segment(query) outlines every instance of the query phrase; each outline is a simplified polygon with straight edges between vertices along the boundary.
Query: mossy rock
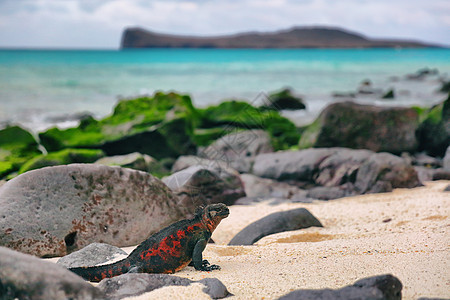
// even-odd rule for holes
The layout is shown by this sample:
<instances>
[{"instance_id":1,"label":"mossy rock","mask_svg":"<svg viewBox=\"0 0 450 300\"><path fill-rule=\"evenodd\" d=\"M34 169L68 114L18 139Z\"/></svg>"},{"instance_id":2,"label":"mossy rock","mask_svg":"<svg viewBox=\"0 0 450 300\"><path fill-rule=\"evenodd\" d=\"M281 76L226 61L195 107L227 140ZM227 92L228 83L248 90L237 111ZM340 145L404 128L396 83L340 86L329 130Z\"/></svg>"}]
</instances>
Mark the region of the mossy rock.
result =
<instances>
[{"instance_id":1,"label":"mossy rock","mask_svg":"<svg viewBox=\"0 0 450 300\"><path fill-rule=\"evenodd\" d=\"M416 132L416 136L419 142L419 146L418 150L427 152L430 155L443 157L447 148L450 144L450 93L449 97L443 102L429 109L422 112L422 121Z\"/></svg>"},{"instance_id":2,"label":"mossy rock","mask_svg":"<svg viewBox=\"0 0 450 300\"><path fill-rule=\"evenodd\" d=\"M98 121L92 119L86 120L77 127L64 130L53 128L39 135L44 146L50 151L55 151L67 148L96 148L101 149L109 155L118 155L136 152L150 155L156 158L171 157L191 153L195 147L191 138L195 127L200 122L198 112L193 106L189 96L170 93L157 92L153 97L141 97L136 99L120 101L116 106L112 115Z\"/></svg>"},{"instance_id":3,"label":"mossy rock","mask_svg":"<svg viewBox=\"0 0 450 300\"><path fill-rule=\"evenodd\" d=\"M62 165L76 163L92 163L105 156L104 151L97 149L65 149L60 151L38 156L28 161L19 169L19 175L28 171L45 167L50 166Z\"/></svg>"},{"instance_id":4,"label":"mossy rock","mask_svg":"<svg viewBox=\"0 0 450 300\"><path fill-rule=\"evenodd\" d=\"M209 145L216 140L225 135L231 132L233 132L233 128L231 128L227 126L218 126L220 127L206 128L196 128L194 131L193 139L197 146L207 146Z\"/></svg>"},{"instance_id":5,"label":"mossy rock","mask_svg":"<svg viewBox=\"0 0 450 300\"><path fill-rule=\"evenodd\" d=\"M265 110L255 107L248 103L241 101L232 100L223 102L216 106L211 106L200 111L202 116L202 120L200 128L206 129L211 128L221 128L223 132L214 131L216 139L229 133L240 129L244 130L251 129L261 129L267 131L271 137L273 146L275 150L287 149L293 145L297 145L299 138L299 134L294 124L286 118L280 115L278 111L272 110ZM204 138L201 145L206 145Z\"/></svg>"},{"instance_id":6,"label":"mossy rock","mask_svg":"<svg viewBox=\"0 0 450 300\"><path fill-rule=\"evenodd\" d=\"M416 109L396 107L379 107L371 105L362 105L348 101L342 102L334 103L326 107L315 121L303 132L299 144L299 148L317 147L344 147L356 149L368 149L377 152L390 152L396 154L416 151L418 143L415 136L415 132L419 125L419 114Z\"/></svg>"},{"instance_id":7,"label":"mossy rock","mask_svg":"<svg viewBox=\"0 0 450 300\"><path fill-rule=\"evenodd\" d=\"M19 126L8 126L0 131L0 178L2 178L9 174L18 170L23 163L35 156L42 154L38 147L39 146L32 134Z\"/></svg>"}]
</instances>

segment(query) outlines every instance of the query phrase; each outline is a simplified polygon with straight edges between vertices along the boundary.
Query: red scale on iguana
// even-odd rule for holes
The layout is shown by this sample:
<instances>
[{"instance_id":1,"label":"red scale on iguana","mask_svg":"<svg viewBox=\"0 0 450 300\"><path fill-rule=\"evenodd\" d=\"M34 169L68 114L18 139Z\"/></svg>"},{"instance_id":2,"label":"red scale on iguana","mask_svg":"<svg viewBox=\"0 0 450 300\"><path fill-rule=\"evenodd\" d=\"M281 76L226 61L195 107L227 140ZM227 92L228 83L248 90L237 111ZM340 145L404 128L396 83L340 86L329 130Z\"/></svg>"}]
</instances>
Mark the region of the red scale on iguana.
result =
<instances>
[{"instance_id":1,"label":"red scale on iguana","mask_svg":"<svg viewBox=\"0 0 450 300\"><path fill-rule=\"evenodd\" d=\"M109 278L126 273L173 273L183 268L192 262L196 270L209 271L221 268L216 265L210 265L207 261L202 259L202 253L213 232L220 222L229 215L229 211L225 204L211 204L195 214L194 219L188 219L177 222L163 229L159 232L154 234L136 248L129 256L122 260L111 264L91 267L68 268L73 272L87 280L97 282L105 278Z\"/></svg>"}]
</instances>

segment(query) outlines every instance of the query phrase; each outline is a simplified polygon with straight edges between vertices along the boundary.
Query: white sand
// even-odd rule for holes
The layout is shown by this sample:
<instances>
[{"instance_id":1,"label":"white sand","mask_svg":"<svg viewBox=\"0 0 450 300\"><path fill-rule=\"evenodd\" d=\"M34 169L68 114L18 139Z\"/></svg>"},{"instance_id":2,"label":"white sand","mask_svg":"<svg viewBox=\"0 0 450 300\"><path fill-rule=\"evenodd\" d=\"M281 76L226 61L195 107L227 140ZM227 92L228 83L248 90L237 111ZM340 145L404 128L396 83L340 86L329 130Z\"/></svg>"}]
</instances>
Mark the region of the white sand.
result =
<instances>
[{"instance_id":1,"label":"white sand","mask_svg":"<svg viewBox=\"0 0 450 300\"><path fill-rule=\"evenodd\" d=\"M189 266L175 275L195 280L211 277L220 279L235 296L230 299L275 299L296 289L338 288L351 284L361 278L389 273L399 278L403 284L403 299L416 299L420 297L450 297L450 192L442 192L450 181L429 182L425 187L410 189L398 189L391 193L365 195L324 202L320 201L309 204L284 204L271 206L267 203L248 206L232 206L230 216L222 222L213 234L213 238L216 244L209 244L204 252L204 257L214 264L221 265L222 271L198 272ZM304 206L323 223L324 228L312 228L282 233L266 237L253 246L226 246L229 240L246 225L273 212L291 209ZM189 287L167 287L132 299L162 299L163 294L167 299L202 299L201 284L196 284Z\"/></svg>"}]
</instances>

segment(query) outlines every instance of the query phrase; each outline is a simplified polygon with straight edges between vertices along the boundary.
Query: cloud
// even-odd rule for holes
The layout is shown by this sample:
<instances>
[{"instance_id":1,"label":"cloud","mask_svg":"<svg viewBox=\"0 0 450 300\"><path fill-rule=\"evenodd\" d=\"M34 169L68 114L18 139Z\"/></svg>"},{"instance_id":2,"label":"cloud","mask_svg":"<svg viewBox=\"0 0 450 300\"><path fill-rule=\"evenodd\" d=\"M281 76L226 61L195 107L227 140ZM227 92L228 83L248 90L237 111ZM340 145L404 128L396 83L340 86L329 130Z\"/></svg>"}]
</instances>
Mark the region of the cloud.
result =
<instances>
[{"instance_id":1,"label":"cloud","mask_svg":"<svg viewBox=\"0 0 450 300\"><path fill-rule=\"evenodd\" d=\"M124 27L139 26L156 31L180 34L225 34L243 31L270 31L298 25L328 25L342 27L374 37L399 37L424 40L450 44L450 37L448 33L450 26L450 2L446 0L396 0L380 0L376 1L358 0L270 0L266 1L256 0L157 0L153 1L135 0L67 0L63 1L45 0L0 0L0 46L81 47L117 47Z\"/></svg>"}]
</instances>

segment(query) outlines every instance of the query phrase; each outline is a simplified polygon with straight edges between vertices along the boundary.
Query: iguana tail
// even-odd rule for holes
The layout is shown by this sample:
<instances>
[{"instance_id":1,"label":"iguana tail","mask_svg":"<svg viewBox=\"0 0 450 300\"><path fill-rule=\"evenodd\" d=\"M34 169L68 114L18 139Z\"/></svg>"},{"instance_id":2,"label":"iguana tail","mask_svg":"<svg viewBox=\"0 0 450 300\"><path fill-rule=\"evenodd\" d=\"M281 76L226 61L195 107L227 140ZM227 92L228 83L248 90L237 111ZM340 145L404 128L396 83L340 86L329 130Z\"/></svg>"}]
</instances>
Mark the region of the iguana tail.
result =
<instances>
[{"instance_id":1,"label":"iguana tail","mask_svg":"<svg viewBox=\"0 0 450 300\"><path fill-rule=\"evenodd\" d=\"M69 268L69 270L87 280L93 282L98 282L105 278L109 278L123 274L129 272L130 268L130 264L127 259L123 259L123 260L110 264L98 266L88 267L83 267Z\"/></svg>"}]
</instances>

